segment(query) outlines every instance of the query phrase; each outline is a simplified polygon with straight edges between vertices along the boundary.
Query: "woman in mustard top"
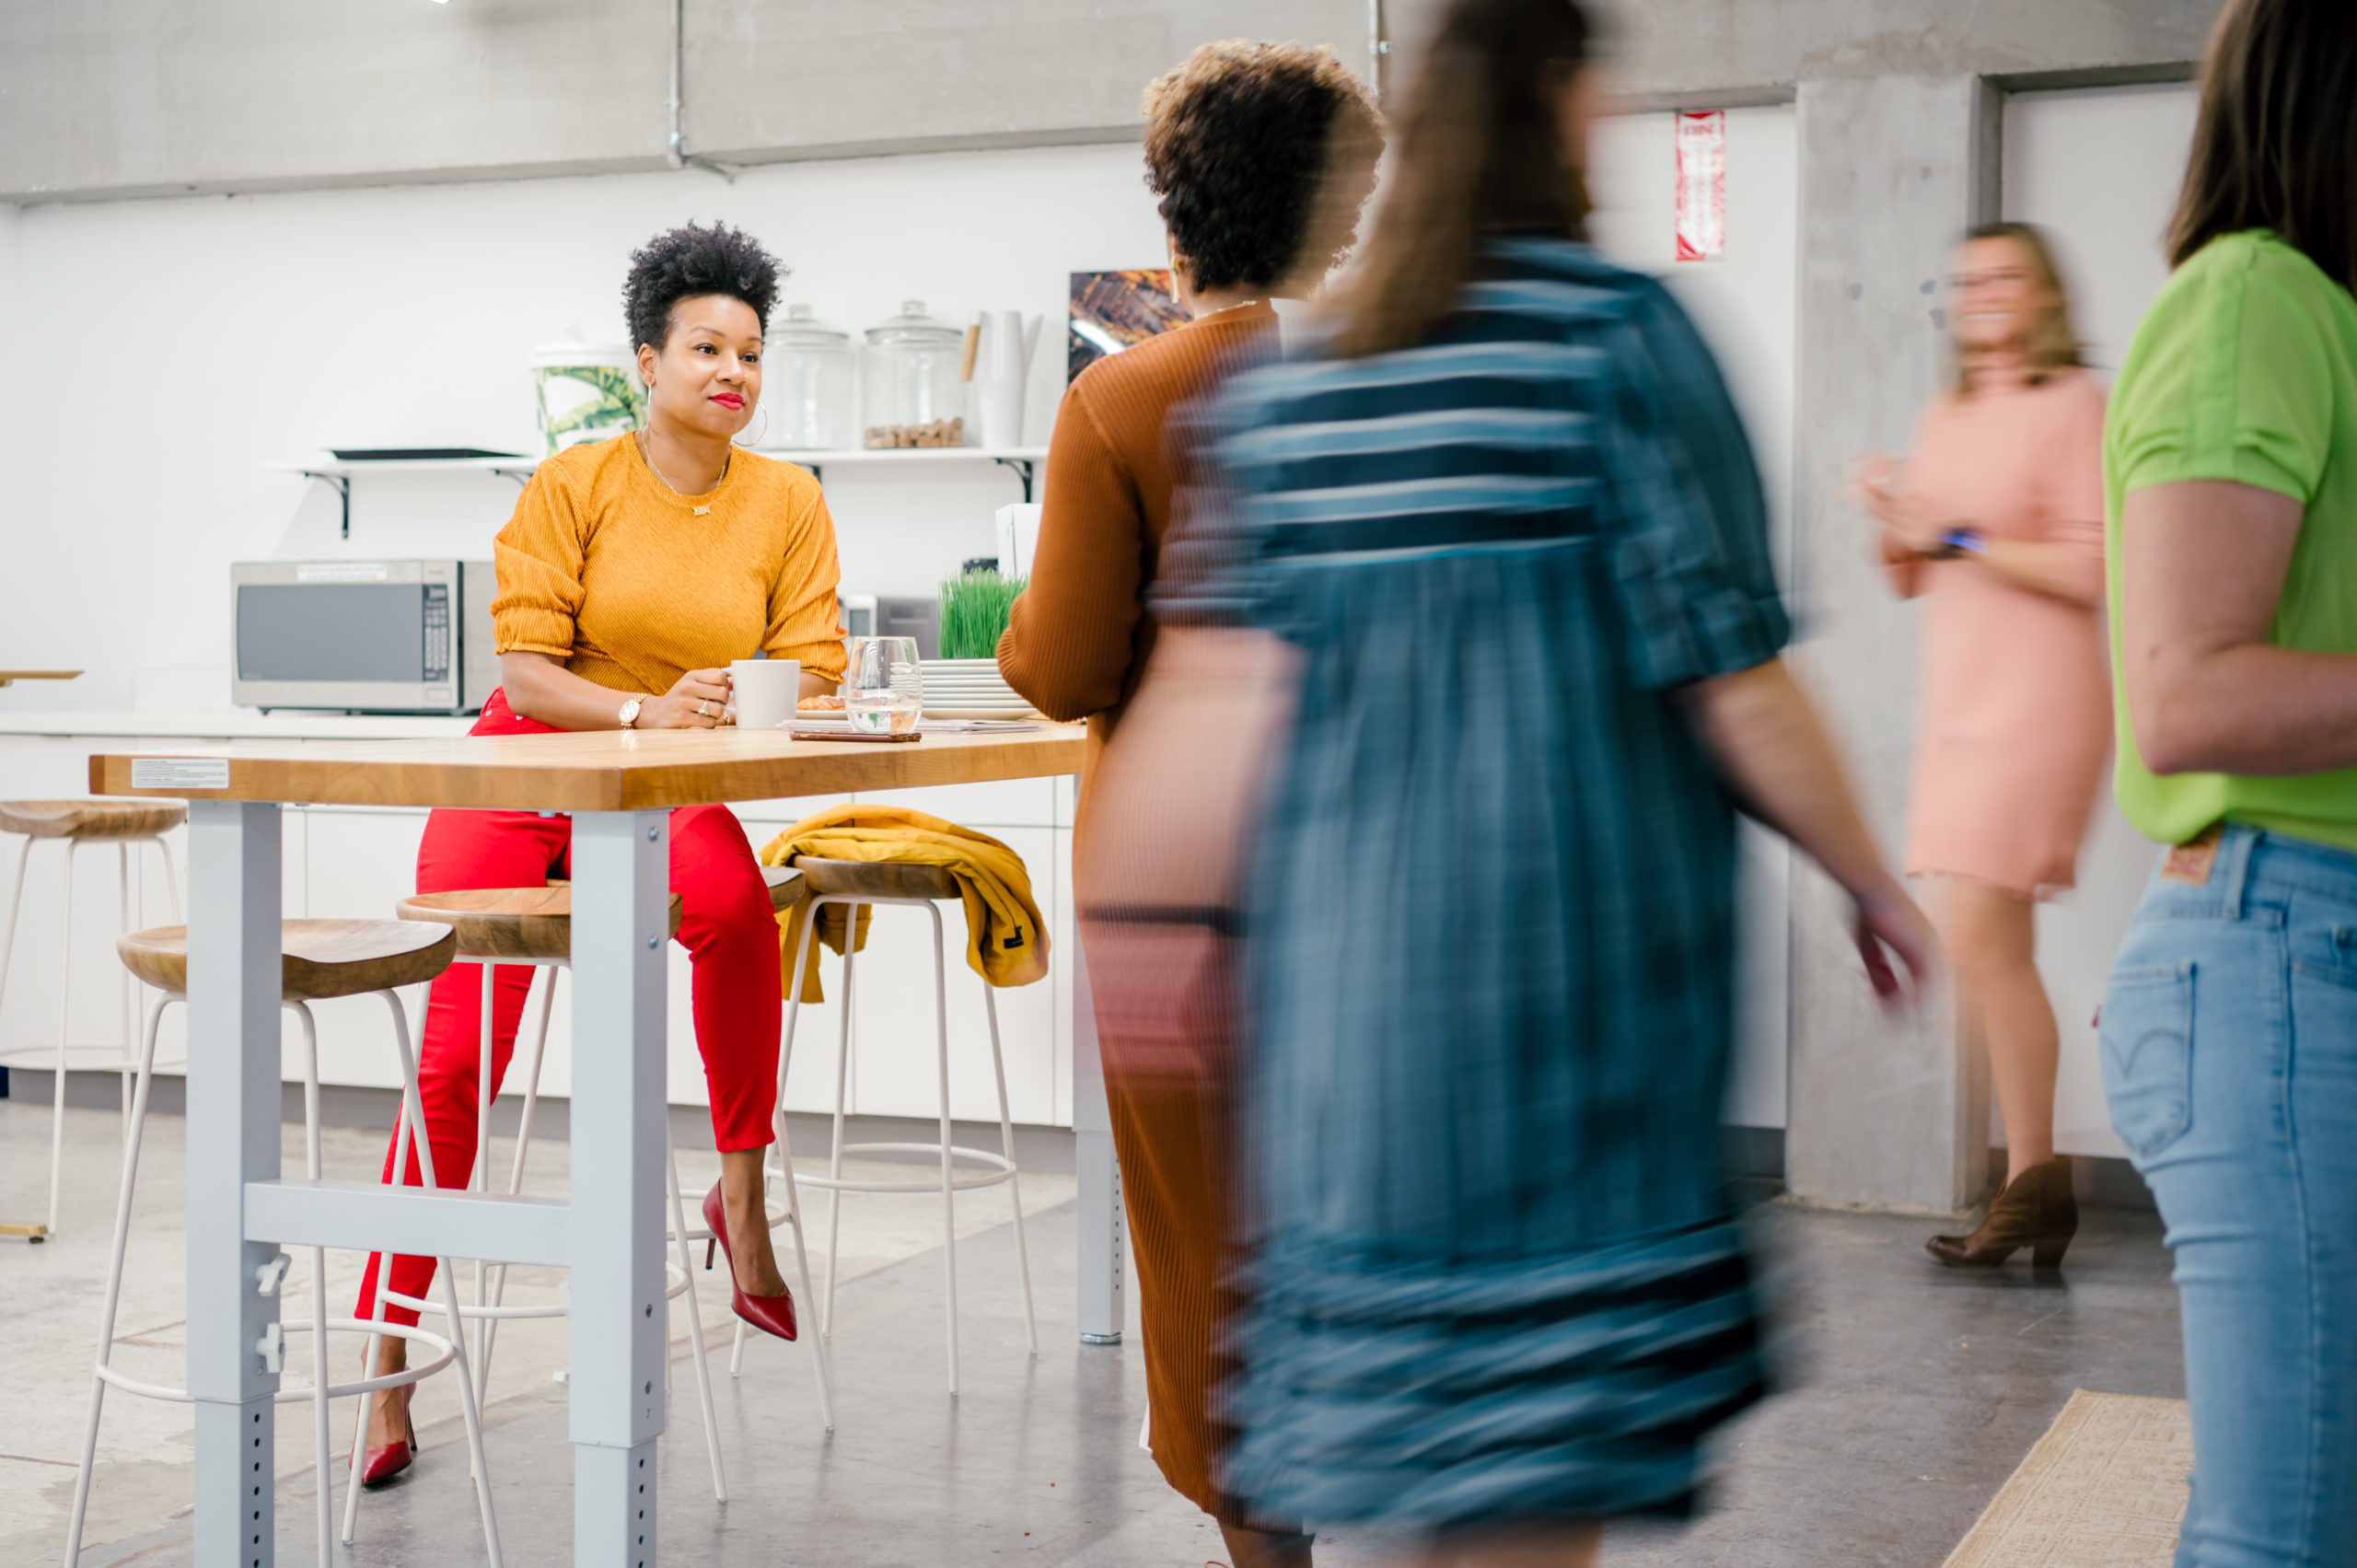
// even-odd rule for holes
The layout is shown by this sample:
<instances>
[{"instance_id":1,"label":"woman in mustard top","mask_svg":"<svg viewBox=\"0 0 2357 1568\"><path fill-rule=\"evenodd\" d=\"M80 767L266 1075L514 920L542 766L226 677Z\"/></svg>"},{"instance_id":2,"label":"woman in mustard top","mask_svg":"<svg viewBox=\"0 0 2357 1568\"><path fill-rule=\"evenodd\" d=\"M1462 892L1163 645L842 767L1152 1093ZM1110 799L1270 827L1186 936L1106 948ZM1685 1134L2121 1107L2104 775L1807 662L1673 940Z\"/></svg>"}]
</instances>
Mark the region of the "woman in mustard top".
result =
<instances>
[{"instance_id":1,"label":"woman in mustard top","mask_svg":"<svg viewBox=\"0 0 2357 1568\"><path fill-rule=\"evenodd\" d=\"M540 465L495 542L499 592L491 607L503 675L472 733L500 735L617 728L711 728L727 722L728 662L761 651L800 660L806 694L832 690L843 668L834 531L817 482L807 472L734 446L759 402L764 324L777 291L778 265L754 240L734 230L689 226L658 237L634 256L623 299L648 397L645 427L629 436L571 447ZM779 950L769 895L740 823L725 807L700 807L669 814L670 888L682 900L679 940L691 952L693 1016L724 1172L703 1212L729 1251L737 1314L770 1333L795 1338L794 1307L772 1253L761 1167L772 1131L782 992ZM528 887L568 876L570 819L528 812L435 810L419 854L419 890ZM419 1078L439 1183L463 1187L470 1178L477 1135L481 967L449 969L432 987ZM372 1410L364 1479L375 1482L407 1467L415 1449L403 1389L378 1396ZM493 1074L505 1074L533 971L508 965L497 970ZM395 1294L423 1298L434 1274L432 1259L397 1257L390 1271ZM373 1316L379 1260L371 1257L355 1316ZM403 1341L379 1341L379 1370L403 1365ZM387 1303L387 1318L413 1324L416 1312ZM402 1181L420 1181L413 1152Z\"/></svg>"},{"instance_id":2,"label":"woman in mustard top","mask_svg":"<svg viewBox=\"0 0 2357 1568\"><path fill-rule=\"evenodd\" d=\"M2357 9L2319 0L2234 0L2221 17L2204 66L2200 119L2170 247L2175 272L2142 324L2115 388L2107 436L2107 523L2118 697L2117 795L2130 820L2168 849L2154 872L2112 970L2098 1032L2113 1123L2154 1193L2176 1256L2194 1447L2191 1495L2177 1547L2177 1568L2285 1568L2357 1563Z\"/></svg>"}]
</instances>

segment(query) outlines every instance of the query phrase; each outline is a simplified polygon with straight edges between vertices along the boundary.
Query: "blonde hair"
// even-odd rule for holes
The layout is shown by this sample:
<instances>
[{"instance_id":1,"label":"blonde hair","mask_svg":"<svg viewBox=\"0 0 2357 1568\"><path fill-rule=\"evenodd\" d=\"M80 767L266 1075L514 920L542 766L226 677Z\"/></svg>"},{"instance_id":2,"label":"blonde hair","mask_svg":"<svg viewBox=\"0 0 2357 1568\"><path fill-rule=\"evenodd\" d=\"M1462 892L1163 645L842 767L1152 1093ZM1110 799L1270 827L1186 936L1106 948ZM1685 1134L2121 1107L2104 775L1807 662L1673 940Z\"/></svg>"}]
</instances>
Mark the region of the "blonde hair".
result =
<instances>
[{"instance_id":1,"label":"blonde hair","mask_svg":"<svg viewBox=\"0 0 2357 1568\"><path fill-rule=\"evenodd\" d=\"M2017 244L2027 256L2049 301L2027 333L2028 383L2040 385L2059 370L2084 365L2083 346L2073 327L2067 290L2051 248L2041 230L2025 222L1993 222L1975 226L1966 233L1965 243L1999 238ZM1954 389L1960 397L1969 393L1965 356L1950 343L1955 363Z\"/></svg>"}]
</instances>

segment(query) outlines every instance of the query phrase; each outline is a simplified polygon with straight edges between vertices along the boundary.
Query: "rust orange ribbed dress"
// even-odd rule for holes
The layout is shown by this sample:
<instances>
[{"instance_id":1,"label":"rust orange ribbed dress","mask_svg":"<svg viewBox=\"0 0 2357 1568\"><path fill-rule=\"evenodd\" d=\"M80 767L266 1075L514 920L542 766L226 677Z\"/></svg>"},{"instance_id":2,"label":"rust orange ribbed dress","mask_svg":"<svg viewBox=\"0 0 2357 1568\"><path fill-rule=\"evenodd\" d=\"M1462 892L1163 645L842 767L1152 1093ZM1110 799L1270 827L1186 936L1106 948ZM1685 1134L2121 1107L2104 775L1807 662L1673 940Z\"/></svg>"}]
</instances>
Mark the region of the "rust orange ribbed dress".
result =
<instances>
[{"instance_id":1,"label":"rust orange ribbed dress","mask_svg":"<svg viewBox=\"0 0 2357 1568\"><path fill-rule=\"evenodd\" d=\"M1092 762L1141 679L1153 644L1153 624L1144 610L1170 518L1174 479L1164 438L1168 411L1207 391L1248 359L1277 317L1265 303L1214 313L1091 365L1070 387L1059 412L1047 459L1040 528L1028 589L1015 603L996 653L1004 679L1050 717L1088 720ZM1225 1097L1217 1088L1127 1071L1120 1043L1101 1012L1098 1020L1106 1084L1141 1303L1153 1457L1172 1487L1211 1514L1223 1513L1212 1478L1214 1440L1207 1402L1227 1197ZM1075 836L1087 831L1087 776L1085 772Z\"/></svg>"}]
</instances>

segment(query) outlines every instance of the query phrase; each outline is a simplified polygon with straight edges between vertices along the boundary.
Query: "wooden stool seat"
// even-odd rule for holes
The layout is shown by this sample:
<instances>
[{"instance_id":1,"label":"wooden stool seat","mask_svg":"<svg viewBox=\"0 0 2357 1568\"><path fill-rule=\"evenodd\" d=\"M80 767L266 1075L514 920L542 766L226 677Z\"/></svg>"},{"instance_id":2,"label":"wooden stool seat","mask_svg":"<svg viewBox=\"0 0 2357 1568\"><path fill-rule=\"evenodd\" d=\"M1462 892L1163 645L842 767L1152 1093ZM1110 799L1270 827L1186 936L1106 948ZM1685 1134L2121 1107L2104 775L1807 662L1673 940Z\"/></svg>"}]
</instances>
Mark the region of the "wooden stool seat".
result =
<instances>
[{"instance_id":1,"label":"wooden stool seat","mask_svg":"<svg viewBox=\"0 0 2357 1568\"><path fill-rule=\"evenodd\" d=\"M282 997L287 1001L319 1000L388 990L432 980L448 967L458 949L454 932L436 933L408 923L343 920L291 920L282 923ZM168 993L185 993L188 969L187 927L178 924L127 934L117 941L121 960L141 981Z\"/></svg>"},{"instance_id":2,"label":"wooden stool seat","mask_svg":"<svg viewBox=\"0 0 2357 1568\"><path fill-rule=\"evenodd\" d=\"M801 871L788 865L761 865L760 870L768 888L773 911L782 912L802 897L806 889L806 877Z\"/></svg>"},{"instance_id":3,"label":"wooden stool seat","mask_svg":"<svg viewBox=\"0 0 2357 1568\"><path fill-rule=\"evenodd\" d=\"M853 898L951 900L961 897L957 878L942 867L912 862L837 860L801 855L787 864L803 873L809 889L818 894Z\"/></svg>"},{"instance_id":4,"label":"wooden stool seat","mask_svg":"<svg viewBox=\"0 0 2357 1568\"><path fill-rule=\"evenodd\" d=\"M463 889L413 895L398 901L395 912L402 922L439 923L455 930L458 952L466 956L524 962L570 960L571 884L553 883L540 888ZM676 891L669 896L669 935L676 935L681 921L681 898Z\"/></svg>"},{"instance_id":5,"label":"wooden stool seat","mask_svg":"<svg viewBox=\"0 0 2357 1568\"><path fill-rule=\"evenodd\" d=\"M140 799L59 799L0 801L0 830L42 839L67 839L89 842L151 837L182 824L188 810L183 803Z\"/></svg>"}]
</instances>

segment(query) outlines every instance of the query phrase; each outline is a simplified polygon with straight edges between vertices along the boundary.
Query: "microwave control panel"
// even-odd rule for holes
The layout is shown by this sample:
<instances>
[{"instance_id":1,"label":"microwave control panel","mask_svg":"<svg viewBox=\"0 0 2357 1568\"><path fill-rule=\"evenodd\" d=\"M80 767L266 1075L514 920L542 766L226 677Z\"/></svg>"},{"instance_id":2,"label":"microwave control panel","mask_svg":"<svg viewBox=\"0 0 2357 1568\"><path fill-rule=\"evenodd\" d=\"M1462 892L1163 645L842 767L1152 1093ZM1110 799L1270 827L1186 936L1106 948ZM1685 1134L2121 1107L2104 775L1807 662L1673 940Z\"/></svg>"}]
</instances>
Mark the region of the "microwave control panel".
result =
<instances>
[{"instance_id":1,"label":"microwave control panel","mask_svg":"<svg viewBox=\"0 0 2357 1568\"><path fill-rule=\"evenodd\" d=\"M423 586L423 679L427 682L445 682L450 679L452 632L450 588L447 583L429 583Z\"/></svg>"}]
</instances>

